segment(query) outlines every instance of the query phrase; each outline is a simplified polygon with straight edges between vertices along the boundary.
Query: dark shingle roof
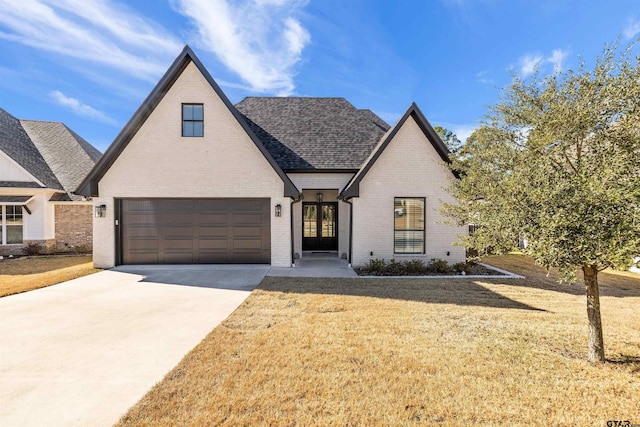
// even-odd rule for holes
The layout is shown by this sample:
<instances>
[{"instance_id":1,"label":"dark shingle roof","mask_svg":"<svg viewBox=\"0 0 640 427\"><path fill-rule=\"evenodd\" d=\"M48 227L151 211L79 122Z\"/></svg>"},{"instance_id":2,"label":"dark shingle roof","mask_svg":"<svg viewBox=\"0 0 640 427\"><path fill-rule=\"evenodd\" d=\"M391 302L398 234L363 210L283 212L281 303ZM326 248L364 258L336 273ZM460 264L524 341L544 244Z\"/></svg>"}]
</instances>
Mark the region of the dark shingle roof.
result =
<instances>
[{"instance_id":1,"label":"dark shingle roof","mask_svg":"<svg viewBox=\"0 0 640 427\"><path fill-rule=\"evenodd\" d=\"M248 97L235 106L246 119L251 128L282 169L358 169L368 157L386 131L390 126L369 110L359 110L343 98L264 97Z\"/></svg>"},{"instance_id":2,"label":"dark shingle roof","mask_svg":"<svg viewBox=\"0 0 640 427\"><path fill-rule=\"evenodd\" d=\"M35 182L29 182L31 181L26 182L20 181L0 181L0 187L17 188L43 188L41 185Z\"/></svg>"},{"instance_id":3,"label":"dark shingle roof","mask_svg":"<svg viewBox=\"0 0 640 427\"><path fill-rule=\"evenodd\" d=\"M39 121L20 120L23 127L67 193L73 192L84 178L91 170L102 154L82 138L68 128L63 123Z\"/></svg>"},{"instance_id":4,"label":"dark shingle roof","mask_svg":"<svg viewBox=\"0 0 640 427\"><path fill-rule=\"evenodd\" d=\"M0 202L5 203L23 203L27 201L33 197L34 196L0 196Z\"/></svg>"},{"instance_id":5,"label":"dark shingle roof","mask_svg":"<svg viewBox=\"0 0 640 427\"><path fill-rule=\"evenodd\" d=\"M79 199L80 196L70 195L92 168L101 155L98 150L62 123L27 120L19 120L0 108L0 150L6 154L48 188L64 191L69 194L66 199ZM40 187L36 183L0 182L0 187Z\"/></svg>"},{"instance_id":6,"label":"dark shingle roof","mask_svg":"<svg viewBox=\"0 0 640 427\"><path fill-rule=\"evenodd\" d=\"M19 120L0 108L0 151L2 151L47 187L62 190L62 186L43 157L25 131Z\"/></svg>"}]
</instances>

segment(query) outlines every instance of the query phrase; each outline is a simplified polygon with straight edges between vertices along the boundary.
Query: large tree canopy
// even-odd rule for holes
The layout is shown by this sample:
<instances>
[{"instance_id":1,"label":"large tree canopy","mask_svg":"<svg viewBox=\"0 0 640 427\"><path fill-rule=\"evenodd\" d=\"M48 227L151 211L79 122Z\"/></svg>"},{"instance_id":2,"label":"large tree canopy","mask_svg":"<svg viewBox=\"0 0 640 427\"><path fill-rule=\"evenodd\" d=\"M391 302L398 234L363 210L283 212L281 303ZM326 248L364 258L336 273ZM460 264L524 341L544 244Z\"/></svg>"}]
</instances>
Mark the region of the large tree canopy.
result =
<instances>
[{"instance_id":1,"label":"large tree canopy","mask_svg":"<svg viewBox=\"0 0 640 427\"><path fill-rule=\"evenodd\" d=\"M449 150L453 153L457 152L461 147L462 143L455 133L441 126L435 126L434 129L441 138Z\"/></svg>"},{"instance_id":2,"label":"large tree canopy","mask_svg":"<svg viewBox=\"0 0 640 427\"><path fill-rule=\"evenodd\" d=\"M491 108L482 125L469 139L451 166L461 173L461 179L452 183L451 190L459 202L444 206L444 212L461 224L477 224L477 232L463 239L464 244L477 250L481 256L490 252L501 253L515 249L519 240L527 238L528 244L524 251L543 266L558 268L563 280L575 281L578 268L584 272L589 323L589 360L604 361L604 350L600 317L597 273L606 267L629 268L634 257L640 255L640 70L631 45L621 52L615 45L606 47L591 71L583 62L577 70L542 76L537 72L527 80L514 75L511 85L504 89L500 101Z\"/></svg>"}]
</instances>

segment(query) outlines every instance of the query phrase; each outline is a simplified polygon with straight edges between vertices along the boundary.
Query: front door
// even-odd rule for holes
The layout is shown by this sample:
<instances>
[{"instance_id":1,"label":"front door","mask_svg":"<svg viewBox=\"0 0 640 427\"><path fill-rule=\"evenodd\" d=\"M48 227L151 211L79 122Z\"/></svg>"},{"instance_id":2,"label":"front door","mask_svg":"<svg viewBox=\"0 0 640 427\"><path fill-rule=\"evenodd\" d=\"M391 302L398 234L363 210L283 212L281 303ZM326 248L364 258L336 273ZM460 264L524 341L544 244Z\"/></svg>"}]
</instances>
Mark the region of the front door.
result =
<instances>
[{"instance_id":1,"label":"front door","mask_svg":"<svg viewBox=\"0 0 640 427\"><path fill-rule=\"evenodd\" d=\"M337 215L337 203L326 202L320 203L314 203L303 202L302 206L303 222L302 251L337 251L338 247L337 230L338 232Z\"/></svg>"}]
</instances>

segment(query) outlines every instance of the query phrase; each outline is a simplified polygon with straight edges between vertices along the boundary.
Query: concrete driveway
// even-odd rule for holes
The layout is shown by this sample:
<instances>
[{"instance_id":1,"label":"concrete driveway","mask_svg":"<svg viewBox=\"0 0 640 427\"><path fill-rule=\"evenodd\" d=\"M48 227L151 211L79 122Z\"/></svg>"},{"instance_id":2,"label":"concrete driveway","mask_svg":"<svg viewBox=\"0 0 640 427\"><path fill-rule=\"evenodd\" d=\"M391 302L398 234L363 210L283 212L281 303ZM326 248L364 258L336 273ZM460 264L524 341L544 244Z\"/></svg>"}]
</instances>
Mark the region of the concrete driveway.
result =
<instances>
[{"instance_id":1,"label":"concrete driveway","mask_svg":"<svg viewBox=\"0 0 640 427\"><path fill-rule=\"evenodd\" d=\"M0 298L0 426L109 426L114 423L217 325L229 315L249 294L269 270L269 266L127 266L102 272L31 292Z\"/></svg>"}]
</instances>

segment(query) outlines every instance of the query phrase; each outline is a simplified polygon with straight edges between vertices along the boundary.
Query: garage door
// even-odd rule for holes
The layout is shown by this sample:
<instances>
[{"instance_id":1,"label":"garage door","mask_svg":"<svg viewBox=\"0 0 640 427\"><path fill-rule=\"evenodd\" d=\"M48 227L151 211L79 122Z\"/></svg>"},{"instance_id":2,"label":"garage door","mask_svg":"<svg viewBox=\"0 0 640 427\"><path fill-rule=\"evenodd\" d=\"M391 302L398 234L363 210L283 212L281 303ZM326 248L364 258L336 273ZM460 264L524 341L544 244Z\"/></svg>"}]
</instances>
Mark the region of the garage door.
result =
<instances>
[{"instance_id":1,"label":"garage door","mask_svg":"<svg viewBox=\"0 0 640 427\"><path fill-rule=\"evenodd\" d=\"M225 263L270 263L270 199L121 199L120 204L120 219L121 263L126 264Z\"/></svg>"}]
</instances>

